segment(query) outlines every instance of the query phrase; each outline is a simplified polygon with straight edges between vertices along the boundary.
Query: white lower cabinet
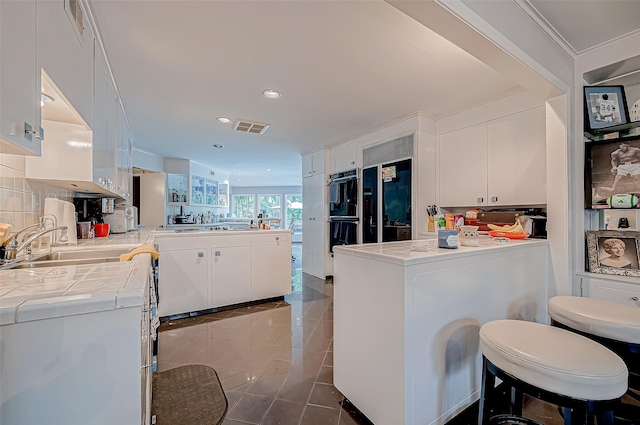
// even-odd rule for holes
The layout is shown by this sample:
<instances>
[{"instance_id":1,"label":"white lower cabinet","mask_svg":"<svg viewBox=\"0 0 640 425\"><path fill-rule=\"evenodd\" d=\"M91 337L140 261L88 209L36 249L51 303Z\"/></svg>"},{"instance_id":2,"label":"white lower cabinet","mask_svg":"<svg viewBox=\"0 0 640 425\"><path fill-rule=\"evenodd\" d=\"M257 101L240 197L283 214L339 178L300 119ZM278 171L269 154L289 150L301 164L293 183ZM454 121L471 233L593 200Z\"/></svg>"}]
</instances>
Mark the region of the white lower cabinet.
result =
<instances>
[{"instance_id":1,"label":"white lower cabinet","mask_svg":"<svg viewBox=\"0 0 640 425\"><path fill-rule=\"evenodd\" d=\"M246 266L251 263L251 246L215 247L211 249L211 292L210 307L212 308L241 303L251 300L252 278L251 267Z\"/></svg>"},{"instance_id":2,"label":"white lower cabinet","mask_svg":"<svg viewBox=\"0 0 640 425\"><path fill-rule=\"evenodd\" d=\"M637 278L617 277L611 277L609 278L603 277L581 276L582 288L582 295L585 297L601 299L640 307L640 283L637 283Z\"/></svg>"},{"instance_id":3,"label":"white lower cabinet","mask_svg":"<svg viewBox=\"0 0 640 425\"><path fill-rule=\"evenodd\" d=\"M291 232L287 230L275 231L215 232L203 232L193 236L157 235L155 241L160 252L159 295L158 311L162 317L204 310L286 295L291 292Z\"/></svg>"},{"instance_id":4,"label":"white lower cabinet","mask_svg":"<svg viewBox=\"0 0 640 425\"><path fill-rule=\"evenodd\" d=\"M159 301L158 308L160 316L166 316L205 309L209 308L209 251L206 247L195 249L173 250L164 250L160 247L161 252L159 280Z\"/></svg>"},{"instance_id":5,"label":"white lower cabinet","mask_svg":"<svg viewBox=\"0 0 640 425\"><path fill-rule=\"evenodd\" d=\"M256 235L252 236L252 272L253 274L251 300L258 300L280 296L291 292L291 234L281 234L277 235Z\"/></svg>"}]
</instances>

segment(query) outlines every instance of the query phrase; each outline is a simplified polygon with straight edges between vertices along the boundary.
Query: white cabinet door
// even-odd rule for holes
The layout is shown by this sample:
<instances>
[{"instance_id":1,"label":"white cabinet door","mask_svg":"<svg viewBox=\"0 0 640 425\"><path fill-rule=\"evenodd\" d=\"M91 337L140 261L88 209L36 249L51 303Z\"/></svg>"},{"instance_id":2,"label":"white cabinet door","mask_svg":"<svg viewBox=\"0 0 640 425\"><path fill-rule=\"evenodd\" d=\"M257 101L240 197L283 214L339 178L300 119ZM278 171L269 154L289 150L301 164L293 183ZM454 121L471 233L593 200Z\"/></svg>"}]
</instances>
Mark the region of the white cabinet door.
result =
<instances>
[{"instance_id":1,"label":"white cabinet door","mask_svg":"<svg viewBox=\"0 0 640 425\"><path fill-rule=\"evenodd\" d=\"M302 176L304 177L308 177L312 175L313 175L313 154L310 154L302 156Z\"/></svg>"},{"instance_id":2,"label":"white cabinet door","mask_svg":"<svg viewBox=\"0 0 640 425\"><path fill-rule=\"evenodd\" d=\"M356 168L357 162L357 147L356 143L350 143L345 145L339 146L331 150L332 166L332 172L339 172L349 170Z\"/></svg>"},{"instance_id":3,"label":"white cabinet door","mask_svg":"<svg viewBox=\"0 0 640 425\"><path fill-rule=\"evenodd\" d=\"M326 277L324 264L326 240L324 210L325 206L324 199L324 174L318 174L303 180L303 198L304 202L303 215L303 246L302 267L304 272L323 279Z\"/></svg>"},{"instance_id":4,"label":"white cabinet door","mask_svg":"<svg viewBox=\"0 0 640 425\"><path fill-rule=\"evenodd\" d=\"M159 299L158 308L159 316L167 316L201 310L209 308L209 253L207 249L165 250L160 249L162 258L159 264L159 283L158 295Z\"/></svg>"},{"instance_id":5,"label":"white cabinet door","mask_svg":"<svg viewBox=\"0 0 640 425\"><path fill-rule=\"evenodd\" d=\"M252 283L252 291L251 300L257 300L281 296L291 293L291 235L278 233L277 234L259 235L252 236L252 268L253 272Z\"/></svg>"},{"instance_id":6,"label":"white cabinet door","mask_svg":"<svg viewBox=\"0 0 640 425\"><path fill-rule=\"evenodd\" d=\"M324 171L325 163L325 150L323 149L324 150L317 151L312 154L312 163L313 173L316 174L324 174L325 170Z\"/></svg>"},{"instance_id":7,"label":"white cabinet door","mask_svg":"<svg viewBox=\"0 0 640 425\"><path fill-rule=\"evenodd\" d=\"M75 109L89 127L93 128L94 124L94 40L90 25L85 25L82 34L78 34L67 14L65 2L61 1L38 1L37 24L38 29L37 38L37 48L39 65L55 84L65 97L67 102ZM75 2L78 8L82 2Z\"/></svg>"},{"instance_id":8,"label":"white cabinet door","mask_svg":"<svg viewBox=\"0 0 640 425\"><path fill-rule=\"evenodd\" d=\"M325 159L325 150L320 150L304 156L302 158L302 177L309 177L317 174L324 173Z\"/></svg>"},{"instance_id":9,"label":"white cabinet door","mask_svg":"<svg viewBox=\"0 0 640 425\"><path fill-rule=\"evenodd\" d=\"M640 307L640 284L616 280L613 278L609 279L605 278L582 277L582 284L583 296L607 300L624 304ZM634 278L623 278L629 280Z\"/></svg>"},{"instance_id":10,"label":"white cabinet door","mask_svg":"<svg viewBox=\"0 0 640 425\"><path fill-rule=\"evenodd\" d=\"M250 264L252 260L251 251L251 246L245 246L217 247L211 248L211 286L210 307L217 307L246 302L251 300L251 290L252 272Z\"/></svg>"},{"instance_id":11,"label":"white cabinet door","mask_svg":"<svg viewBox=\"0 0 640 425\"><path fill-rule=\"evenodd\" d=\"M2 66L0 77L0 152L5 153L28 155L40 155L40 141L35 134L27 134L24 130L33 130L38 131L40 124L40 69L37 65L36 46L36 2L32 0L23 1L0 1L0 62Z\"/></svg>"},{"instance_id":12,"label":"white cabinet door","mask_svg":"<svg viewBox=\"0 0 640 425\"><path fill-rule=\"evenodd\" d=\"M439 205L445 207L463 207L487 205L487 124L482 124L440 135L438 139L439 173L438 183L439 189Z\"/></svg>"},{"instance_id":13,"label":"white cabinet door","mask_svg":"<svg viewBox=\"0 0 640 425\"><path fill-rule=\"evenodd\" d=\"M536 108L488 122L488 205L493 206L546 204L546 148L545 107L541 106Z\"/></svg>"},{"instance_id":14,"label":"white cabinet door","mask_svg":"<svg viewBox=\"0 0 640 425\"><path fill-rule=\"evenodd\" d=\"M94 116L95 116L93 129L93 152L94 182L108 189L107 178L107 170L113 166L113 159L108 156L110 151L107 147L107 119L108 97L108 73L105 59L102 54L95 54L94 71L94 77L95 81L94 88Z\"/></svg>"}]
</instances>

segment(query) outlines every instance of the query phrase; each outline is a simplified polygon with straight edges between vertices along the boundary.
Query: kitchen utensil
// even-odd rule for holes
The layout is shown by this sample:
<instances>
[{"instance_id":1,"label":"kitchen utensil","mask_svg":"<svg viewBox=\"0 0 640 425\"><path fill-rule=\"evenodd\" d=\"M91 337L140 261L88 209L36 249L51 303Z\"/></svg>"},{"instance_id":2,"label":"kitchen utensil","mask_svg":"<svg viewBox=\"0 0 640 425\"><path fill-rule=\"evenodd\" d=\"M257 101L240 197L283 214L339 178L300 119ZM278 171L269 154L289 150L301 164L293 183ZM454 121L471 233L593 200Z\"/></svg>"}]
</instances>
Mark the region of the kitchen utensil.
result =
<instances>
[{"instance_id":1,"label":"kitchen utensil","mask_svg":"<svg viewBox=\"0 0 640 425\"><path fill-rule=\"evenodd\" d=\"M435 232L434 217L430 215L428 218L428 232Z\"/></svg>"}]
</instances>

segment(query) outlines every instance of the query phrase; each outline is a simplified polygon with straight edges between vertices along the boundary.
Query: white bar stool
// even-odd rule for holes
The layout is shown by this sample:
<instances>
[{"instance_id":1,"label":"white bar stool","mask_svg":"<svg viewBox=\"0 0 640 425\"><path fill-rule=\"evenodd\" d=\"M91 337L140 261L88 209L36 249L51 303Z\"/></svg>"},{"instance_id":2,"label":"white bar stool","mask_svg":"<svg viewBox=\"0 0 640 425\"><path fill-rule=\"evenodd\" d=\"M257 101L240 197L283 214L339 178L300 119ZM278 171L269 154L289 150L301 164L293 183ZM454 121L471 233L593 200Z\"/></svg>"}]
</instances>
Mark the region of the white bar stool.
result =
<instances>
[{"instance_id":1,"label":"white bar stool","mask_svg":"<svg viewBox=\"0 0 640 425\"><path fill-rule=\"evenodd\" d=\"M499 378L511 391L511 414L521 416L523 393L565 408L564 420L566 425L585 424L597 416L599 425L613 424L613 409L627 390L628 370L621 358L607 348L589 339L569 331L536 323L512 320L496 320L483 325L480 330L480 345L483 356L482 382L478 424L487 425L500 408L495 401L501 389L495 388L495 377Z\"/></svg>"},{"instance_id":2,"label":"white bar stool","mask_svg":"<svg viewBox=\"0 0 640 425\"><path fill-rule=\"evenodd\" d=\"M549 300L548 307L552 325L572 331L594 340L610 349L620 356L626 364L629 370L628 395L640 402L640 308L630 305L600 299L570 296L556 296ZM636 423L640 423L640 408L629 406L631 410L627 413L635 417Z\"/></svg>"}]
</instances>

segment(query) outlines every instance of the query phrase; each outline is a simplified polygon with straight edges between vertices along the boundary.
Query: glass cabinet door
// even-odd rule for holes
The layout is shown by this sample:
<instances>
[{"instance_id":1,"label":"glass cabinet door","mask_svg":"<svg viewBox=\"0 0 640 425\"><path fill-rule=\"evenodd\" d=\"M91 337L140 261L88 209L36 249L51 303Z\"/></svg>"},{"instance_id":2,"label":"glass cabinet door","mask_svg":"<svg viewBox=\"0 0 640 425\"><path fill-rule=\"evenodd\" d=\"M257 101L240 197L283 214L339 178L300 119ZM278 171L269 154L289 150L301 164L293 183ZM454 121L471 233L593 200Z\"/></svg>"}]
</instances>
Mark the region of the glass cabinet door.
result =
<instances>
[{"instance_id":1,"label":"glass cabinet door","mask_svg":"<svg viewBox=\"0 0 640 425\"><path fill-rule=\"evenodd\" d=\"M217 205L218 201L218 182L214 180L206 179L206 205Z\"/></svg>"},{"instance_id":2,"label":"glass cabinet door","mask_svg":"<svg viewBox=\"0 0 640 425\"><path fill-rule=\"evenodd\" d=\"M167 202L172 203L187 203L187 174L167 174Z\"/></svg>"},{"instance_id":3,"label":"glass cabinet door","mask_svg":"<svg viewBox=\"0 0 640 425\"><path fill-rule=\"evenodd\" d=\"M191 178L191 204L205 204L205 178L193 175Z\"/></svg>"},{"instance_id":4,"label":"glass cabinet door","mask_svg":"<svg viewBox=\"0 0 640 425\"><path fill-rule=\"evenodd\" d=\"M218 205L223 206L227 206L229 205L228 200L228 184L219 184L218 189Z\"/></svg>"}]
</instances>

